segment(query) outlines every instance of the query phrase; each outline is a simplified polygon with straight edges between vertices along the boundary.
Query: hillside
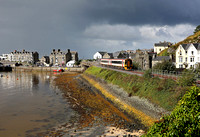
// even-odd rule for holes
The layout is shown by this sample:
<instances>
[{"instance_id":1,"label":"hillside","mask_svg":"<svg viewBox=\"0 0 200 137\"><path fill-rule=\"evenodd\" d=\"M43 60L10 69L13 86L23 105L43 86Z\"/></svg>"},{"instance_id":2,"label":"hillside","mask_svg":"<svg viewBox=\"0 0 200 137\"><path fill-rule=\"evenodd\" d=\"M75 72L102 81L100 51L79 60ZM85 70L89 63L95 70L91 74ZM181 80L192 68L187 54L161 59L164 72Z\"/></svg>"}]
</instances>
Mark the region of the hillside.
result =
<instances>
[{"instance_id":1,"label":"hillside","mask_svg":"<svg viewBox=\"0 0 200 137\"><path fill-rule=\"evenodd\" d=\"M165 56L169 54L168 52L172 51L170 52L173 54L175 54L175 51L180 44L189 43L200 43L200 31L188 37L182 41L179 42L175 44L170 47L170 51L168 50L169 48L166 49L160 52L159 56Z\"/></svg>"}]
</instances>

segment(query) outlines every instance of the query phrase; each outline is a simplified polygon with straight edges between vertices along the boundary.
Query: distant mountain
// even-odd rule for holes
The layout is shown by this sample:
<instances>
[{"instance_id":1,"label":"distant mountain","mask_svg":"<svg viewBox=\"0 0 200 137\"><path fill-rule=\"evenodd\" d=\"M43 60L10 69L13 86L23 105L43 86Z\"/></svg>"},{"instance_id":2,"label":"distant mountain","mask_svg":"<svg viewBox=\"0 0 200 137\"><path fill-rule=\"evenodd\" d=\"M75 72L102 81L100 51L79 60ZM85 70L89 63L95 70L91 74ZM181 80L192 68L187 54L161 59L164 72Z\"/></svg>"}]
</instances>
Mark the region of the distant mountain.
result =
<instances>
[{"instance_id":1,"label":"distant mountain","mask_svg":"<svg viewBox=\"0 0 200 137\"><path fill-rule=\"evenodd\" d=\"M197 32L194 34L188 37L182 41L179 42L164 50L159 53L159 56L166 56L170 54L175 54L175 51L180 44L189 43L200 43L200 31L198 32Z\"/></svg>"}]
</instances>

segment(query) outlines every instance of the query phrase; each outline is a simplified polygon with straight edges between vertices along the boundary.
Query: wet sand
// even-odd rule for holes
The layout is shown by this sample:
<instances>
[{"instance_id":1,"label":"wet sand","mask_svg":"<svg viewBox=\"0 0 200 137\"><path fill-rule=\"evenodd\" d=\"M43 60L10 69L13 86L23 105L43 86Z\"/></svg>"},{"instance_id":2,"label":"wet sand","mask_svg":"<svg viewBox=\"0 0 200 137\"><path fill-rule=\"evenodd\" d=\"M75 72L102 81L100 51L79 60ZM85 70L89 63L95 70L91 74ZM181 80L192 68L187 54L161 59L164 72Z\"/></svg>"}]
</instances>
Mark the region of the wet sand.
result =
<instances>
[{"instance_id":1,"label":"wet sand","mask_svg":"<svg viewBox=\"0 0 200 137\"><path fill-rule=\"evenodd\" d=\"M99 136L141 136L146 128L140 121L132 117L130 118L116 107L109 101L104 98L103 96L98 93L98 91L91 87L86 84L80 79L79 74L75 73L67 73L56 76L58 77L54 81L57 88L63 92L63 95L67 100L70 104L71 108L77 112L77 114L69 123L65 123L53 129L47 133L42 133L39 135L56 136L67 136L65 137L72 136L92 136L90 137Z\"/></svg>"}]
</instances>

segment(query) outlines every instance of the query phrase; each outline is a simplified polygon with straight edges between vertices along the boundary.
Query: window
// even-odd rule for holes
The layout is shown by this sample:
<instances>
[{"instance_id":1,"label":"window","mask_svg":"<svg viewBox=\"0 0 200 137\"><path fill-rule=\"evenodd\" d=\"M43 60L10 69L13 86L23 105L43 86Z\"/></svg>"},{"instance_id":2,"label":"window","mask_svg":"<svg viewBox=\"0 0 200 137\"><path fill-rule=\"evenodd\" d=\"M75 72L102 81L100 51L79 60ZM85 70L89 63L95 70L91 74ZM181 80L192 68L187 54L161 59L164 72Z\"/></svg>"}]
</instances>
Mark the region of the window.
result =
<instances>
[{"instance_id":1,"label":"window","mask_svg":"<svg viewBox=\"0 0 200 137\"><path fill-rule=\"evenodd\" d=\"M184 52L187 54L187 51Z\"/></svg>"},{"instance_id":2,"label":"window","mask_svg":"<svg viewBox=\"0 0 200 137\"><path fill-rule=\"evenodd\" d=\"M190 62L194 62L194 57L191 57L190 60Z\"/></svg>"},{"instance_id":3,"label":"window","mask_svg":"<svg viewBox=\"0 0 200 137\"><path fill-rule=\"evenodd\" d=\"M180 63L179 68L183 68L183 65L181 64Z\"/></svg>"},{"instance_id":4,"label":"window","mask_svg":"<svg viewBox=\"0 0 200 137\"><path fill-rule=\"evenodd\" d=\"M122 64L122 61L112 61L112 63L117 64Z\"/></svg>"},{"instance_id":5,"label":"window","mask_svg":"<svg viewBox=\"0 0 200 137\"><path fill-rule=\"evenodd\" d=\"M194 51L191 51L192 56L194 53Z\"/></svg>"},{"instance_id":6,"label":"window","mask_svg":"<svg viewBox=\"0 0 200 137\"><path fill-rule=\"evenodd\" d=\"M180 55L182 55L182 51L180 51Z\"/></svg>"},{"instance_id":7,"label":"window","mask_svg":"<svg viewBox=\"0 0 200 137\"><path fill-rule=\"evenodd\" d=\"M179 57L179 62L183 62L182 57Z\"/></svg>"},{"instance_id":8,"label":"window","mask_svg":"<svg viewBox=\"0 0 200 137\"><path fill-rule=\"evenodd\" d=\"M185 62L187 62L187 56L185 59Z\"/></svg>"},{"instance_id":9,"label":"window","mask_svg":"<svg viewBox=\"0 0 200 137\"><path fill-rule=\"evenodd\" d=\"M101 60L102 63L109 63L109 61L105 60Z\"/></svg>"}]
</instances>

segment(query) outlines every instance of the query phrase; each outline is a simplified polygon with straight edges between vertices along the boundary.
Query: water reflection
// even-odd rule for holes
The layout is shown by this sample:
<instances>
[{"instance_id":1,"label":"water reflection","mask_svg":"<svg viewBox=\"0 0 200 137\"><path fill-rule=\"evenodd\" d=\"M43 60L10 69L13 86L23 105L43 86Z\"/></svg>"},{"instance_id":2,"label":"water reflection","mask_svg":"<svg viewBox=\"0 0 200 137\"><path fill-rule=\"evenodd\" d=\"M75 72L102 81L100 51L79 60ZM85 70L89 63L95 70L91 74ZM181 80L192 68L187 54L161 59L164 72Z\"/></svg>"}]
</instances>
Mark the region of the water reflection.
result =
<instances>
[{"instance_id":1,"label":"water reflection","mask_svg":"<svg viewBox=\"0 0 200 137\"><path fill-rule=\"evenodd\" d=\"M53 75L49 73L0 73L1 77L0 78L0 95L1 93L0 100L0 136L8 137L13 136L36 136L37 133L41 132L45 132L46 130L62 123L66 123L74 113L69 107L68 103L63 98L59 91L54 91L56 90L51 88L51 84Z\"/></svg>"},{"instance_id":2,"label":"water reflection","mask_svg":"<svg viewBox=\"0 0 200 137\"><path fill-rule=\"evenodd\" d=\"M38 90L39 79L38 75L34 74L32 76L33 90Z\"/></svg>"}]
</instances>

